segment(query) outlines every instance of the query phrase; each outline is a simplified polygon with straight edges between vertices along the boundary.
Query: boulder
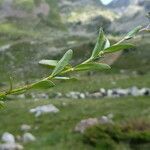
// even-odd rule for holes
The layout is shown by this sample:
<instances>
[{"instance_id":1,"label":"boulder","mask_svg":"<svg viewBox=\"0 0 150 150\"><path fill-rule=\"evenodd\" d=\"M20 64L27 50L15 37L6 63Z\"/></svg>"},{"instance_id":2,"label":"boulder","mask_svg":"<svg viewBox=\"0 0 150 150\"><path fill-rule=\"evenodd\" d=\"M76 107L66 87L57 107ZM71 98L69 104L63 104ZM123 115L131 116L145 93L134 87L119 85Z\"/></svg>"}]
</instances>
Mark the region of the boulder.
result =
<instances>
[{"instance_id":1,"label":"boulder","mask_svg":"<svg viewBox=\"0 0 150 150\"><path fill-rule=\"evenodd\" d=\"M11 133L7 132L3 133L3 134L1 138L1 141L5 143L15 143L15 138Z\"/></svg>"},{"instance_id":2,"label":"boulder","mask_svg":"<svg viewBox=\"0 0 150 150\"><path fill-rule=\"evenodd\" d=\"M39 106L38 107L30 109L29 113L30 112L31 113L35 113L36 118L37 117L43 114L52 113L58 113L59 111L60 110L53 105L51 104L47 105Z\"/></svg>"},{"instance_id":3,"label":"boulder","mask_svg":"<svg viewBox=\"0 0 150 150\"><path fill-rule=\"evenodd\" d=\"M113 124L112 117L113 119L113 115L111 114L107 115L109 116L103 116L99 118L99 123L102 124Z\"/></svg>"},{"instance_id":4,"label":"boulder","mask_svg":"<svg viewBox=\"0 0 150 150\"><path fill-rule=\"evenodd\" d=\"M31 128L31 126L26 124L22 124L20 128L22 132L23 131L26 132L30 130Z\"/></svg>"},{"instance_id":5,"label":"boulder","mask_svg":"<svg viewBox=\"0 0 150 150\"><path fill-rule=\"evenodd\" d=\"M25 133L22 138L22 141L25 143L33 142L37 139L30 133Z\"/></svg>"},{"instance_id":6,"label":"boulder","mask_svg":"<svg viewBox=\"0 0 150 150\"><path fill-rule=\"evenodd\" d=\"M22 150L23 148L23 146L19 144L15 143L7 143L3 144L0 144L0 150Z\"/></svg>"},{"instance_id":7,"label":"boulder","mask_svg":"<svg viewBox=\"0 0 150 150\"><path fill-rule=\"evenodd\" d=\"M113 119L113 114L108 114L107 116L103 116L99 118L90 118L82 120L75 126L75 131L77 132L84 133L84 131L88 128L98 124L103 124L101 125L106 124L113 124L112 117Z\"/></svg>"},{"instance_id":8,"label":"boulder","mask_svg":"<svg viewBox=\"0 0 150 150\"><path fill-rule=\"evenodd\" d=\"M86 129L94 125L98 124L98 119L96 118L91 118L83 120L82 120L76 125L75 130L77 132L84 133L85 129Z\"/></svg>"}]
</instances>

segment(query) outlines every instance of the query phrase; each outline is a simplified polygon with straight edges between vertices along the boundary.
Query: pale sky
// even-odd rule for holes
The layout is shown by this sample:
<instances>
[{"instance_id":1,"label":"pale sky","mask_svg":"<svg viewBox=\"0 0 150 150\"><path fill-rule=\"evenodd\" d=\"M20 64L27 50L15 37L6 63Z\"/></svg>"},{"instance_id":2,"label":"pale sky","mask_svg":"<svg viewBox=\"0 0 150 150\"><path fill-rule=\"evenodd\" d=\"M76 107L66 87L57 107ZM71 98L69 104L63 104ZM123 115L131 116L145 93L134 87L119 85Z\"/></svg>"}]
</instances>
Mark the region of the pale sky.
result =
<instances>
[{"instance_id":1,"label":"pale sky","mask_svg":"<svg viewBox=\"0 0 150 150\"><path fill-rule=\"evenodd\" d=\"M113 0L101 0L103 4L107 5L108 4Z\"/></svg>"}]
</instances>

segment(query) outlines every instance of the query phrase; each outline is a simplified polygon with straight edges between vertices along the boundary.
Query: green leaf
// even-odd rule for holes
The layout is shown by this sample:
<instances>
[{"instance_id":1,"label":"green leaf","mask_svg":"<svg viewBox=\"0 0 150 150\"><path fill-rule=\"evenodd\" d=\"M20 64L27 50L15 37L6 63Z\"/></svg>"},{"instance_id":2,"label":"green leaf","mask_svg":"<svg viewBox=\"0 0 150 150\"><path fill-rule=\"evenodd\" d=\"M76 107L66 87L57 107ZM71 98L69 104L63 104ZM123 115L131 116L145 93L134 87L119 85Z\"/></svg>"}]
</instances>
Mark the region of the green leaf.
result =
<instances>
[{"instance_id":1,"label":"green leaf","mask_svg":"<svg viewBox=\"0 0 150 150\"><path fill-rule=\"evenodd\" d=\"M54 76L55 76L61 72L68 64L72 57L73 53L73 51L72 50L68 50L57 64L51 75Z\"/></svg>"},{"instance_id":2,"label":"green leaf","mask_svg":"<svg viewBox=\"0 0 150 150\"><path fill-rule=\"evenodd\" d=\"M141 30L142 26L139 26L135 28L126 35L124 39L127 40L132 38Z\"/></svg>"},{"instance_id":3,"label":"green leaf","mask_svg":"<svg viewBox=\"0 0 150 150\"><path fill-rule=\"evenodd\" d=\"M109 47L110 47L110 42L106 37L106 42L104 48L105 49Z\"/></svg>"},{"instance_id":4,"label":"green leaf","mask_svg":"<svg viewBox=\"0 0 150 150\"><path fill-rule=\"evenodd\" d=\"M134 48L135 46L131 44L117 44L119 45L114 45L108 48L103 51L105 53L111 53L119 51L125 49Z\"/></svg>"},{"instance_id":5,"label":"green leaf","mask_svg":"<svg viewBox=\"0 0 150 150\"><path fill-rule=\"evenodd\" d=\"M56 60L43 60L39 61L39 64L42 65L47 66L51 68L53 68L57 65L58 61Z\"/></svg>"},{"instance_id":6,"label":"green leaf","mask_svg":"<svg viewBox=\"0 0 150 150\"><path fill-rule=\"evenodd\" d=\"M55 85L52 81L48 80L43 80L45 81L42 81L35 83L30 87L33 89L48 89L55 86Z\"/></svg>"},{"instance_id":7,"label":"green leaf","mask_svg":"<svg viewBox=\"0 0 150 150\"><path fill-rule=\"evenodd\" d=\"M112 68L108 65L103 63L85 63L87 64L82 64L78 65L75 69L77 71L86 71L99 70L109 69Z\"/></svg>"},{"instance_id":8,"label":"green leaf","mask_svg":"<svg viewBox=\"0 0 150 150\"><path fill-rule=\"evenodd\" d=\"M4 107L4 102L2 101L0 101L0 109Z\"/></svg>"},{"instance_id":9,"label":"green leaf","mask_svg":"<svg viewBox=\"0 0 150 150\"><path fill-rule=\"evenodd\" d=\"M55 68L58 62L58 60L43 60L39 61L40 66L41 65L46 66L49 68ZM72 67L69 63L65 68L66 69L68 69Z\"/></svg>"},{"instance_id":10,"label":"green leaf","mask_svg":"<svg viewBox=\"0 0 150 150\"><path fill-rule=\"evenodd\" d=\"M56 77L53 79L60 80L78 80L76 78L64 77Z\"/></svg>"},{"instance_id":11,"label":"green leaf","mask_svg":"<svg viewBox=\"0 0 150 150\"><path fill-rule=\"evenodd\" d=\"M97 37L97 41L91 56L90 58L92 59L98 57L98 56L101 50L102 51L104 49L109 47L110 46L110 42L109 41L105 36L102 28L101 27L98 38Z\"/></svg>"}]
</instances>

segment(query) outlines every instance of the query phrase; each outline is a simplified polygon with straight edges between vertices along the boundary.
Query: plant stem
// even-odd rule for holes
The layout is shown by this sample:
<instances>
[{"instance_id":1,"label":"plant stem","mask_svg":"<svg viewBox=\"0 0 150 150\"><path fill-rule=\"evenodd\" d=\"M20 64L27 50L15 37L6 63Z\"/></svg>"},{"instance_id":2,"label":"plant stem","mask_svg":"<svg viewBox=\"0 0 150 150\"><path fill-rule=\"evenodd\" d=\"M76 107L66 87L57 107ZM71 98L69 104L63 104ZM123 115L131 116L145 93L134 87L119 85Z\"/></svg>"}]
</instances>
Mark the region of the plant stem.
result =
<instances>
[{"instance_id":1,"label":"plant stem","mask_svg":"<svg viewBox=\"0 0 150 150\"><path fill-rule=\"evenodd\" d=\"M48 77L47 77L43 79L40 80L40 81L26 85L22 87L16 88L17 89L7 91L3 93L0 93L0 99L2 97L6 97L8 95L16 94L17 93L31 89L33 85L34 85L41 81L49 80L53 78L54 77L50 76Z\"/></svg>"}]
</instances>

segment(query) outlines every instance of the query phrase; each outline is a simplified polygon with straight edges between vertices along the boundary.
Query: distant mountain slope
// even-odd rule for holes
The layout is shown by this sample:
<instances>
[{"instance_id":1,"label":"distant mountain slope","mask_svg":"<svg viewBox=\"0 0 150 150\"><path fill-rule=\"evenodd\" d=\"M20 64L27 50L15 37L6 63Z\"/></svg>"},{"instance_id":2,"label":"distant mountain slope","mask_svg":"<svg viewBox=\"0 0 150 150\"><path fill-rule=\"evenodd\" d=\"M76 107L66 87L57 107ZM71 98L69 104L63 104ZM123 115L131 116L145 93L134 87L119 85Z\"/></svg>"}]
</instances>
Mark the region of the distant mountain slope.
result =
<instances>
[{"instance_id":1,"label":"distant mountain slope","mask_svg":"<svg viewBox=\"0 0 150 150\"><path fill-rule=\"evenodd\" d=\"M0 80L7 80L7 74L11 76L17 76L23 79L27 80L31 78L38 77L43 74L39 65L38 66L38 61L45 58L45 59L52 58L57 59L57 57L65 51L70 48L82 50L82 52L78 50L78 53L83 53L87 52L85 58L89 53L89 41L94 40L98 31L101 25L106 30L109 25L115 16L111 11L103 7L99 0L37 0L0 0L0 62ZM78 56L78 59L81 59L81 56Z\"/></svg>"},{"instance_id":2,"label":"distant mountain slope","mask_svg":"<svg viewBox=\"0 0 150 150\"><path fill-rule=\"evenodd\" d=\"M54 24L56 25L61 24L59 14L59 10L57 6L57 2L54 0L0 0L0 21L6 19L11 18L9 17L16 19L14 18L21 19L25 19L27 18L32 20L33 19L41 20L42 19L46 22L51 23L49 24ZM31 23L34 24L34 22Z\"/></svg>"},{"instance_id":3,"label":"distant mountain slope","mask_svg":"<svg viewBox=\"0 0 150 150\"><path fill-rule=\"evenodd\" d=\"M113 8L122 7L126 7L130 4L130 0L113 0L109 5L108 3L108 7Z\"/></svg>"},{"instance_id":4,"label":"distant mountain slope","mask_svg":"<svg viewBox=\"0 0 150 150\"><path fill-rule=\"evenodd\" d=\"M146 19L146 14L148 13L150 6L150 1L148 0L130 0L124 1L126 0L121 0L119 4L118 1L120 0L115 0L110 4L109 8L112 4L115 5L115 8L110 8L121 15L120 16L120 17L112 23L109 29L111 31L120 33L121 32L126 32L130 30L136 26L141 25L145 26L145 25L149 23L147 17ZM127 3L128 1L128 5ZM124 6L125 4L125 8Z\"/></svg>"},{"instance_id":5,"label":"distant mountain slope","mask_svg":"<svg viewBox=\"0 0 150 150\"><path fill-rule=\"evenodd\" d=\"M95 33L98 31L99 27L103 27L106 30L113 20L115 19L116 15L115 13L103 6L100 0L75 0L77 1L71 0L63 0L65 1L59 0L59 5L61 12L62 17L72 32L81 33L79 34L86 33Z\"/></svg>"}]
</instances>

